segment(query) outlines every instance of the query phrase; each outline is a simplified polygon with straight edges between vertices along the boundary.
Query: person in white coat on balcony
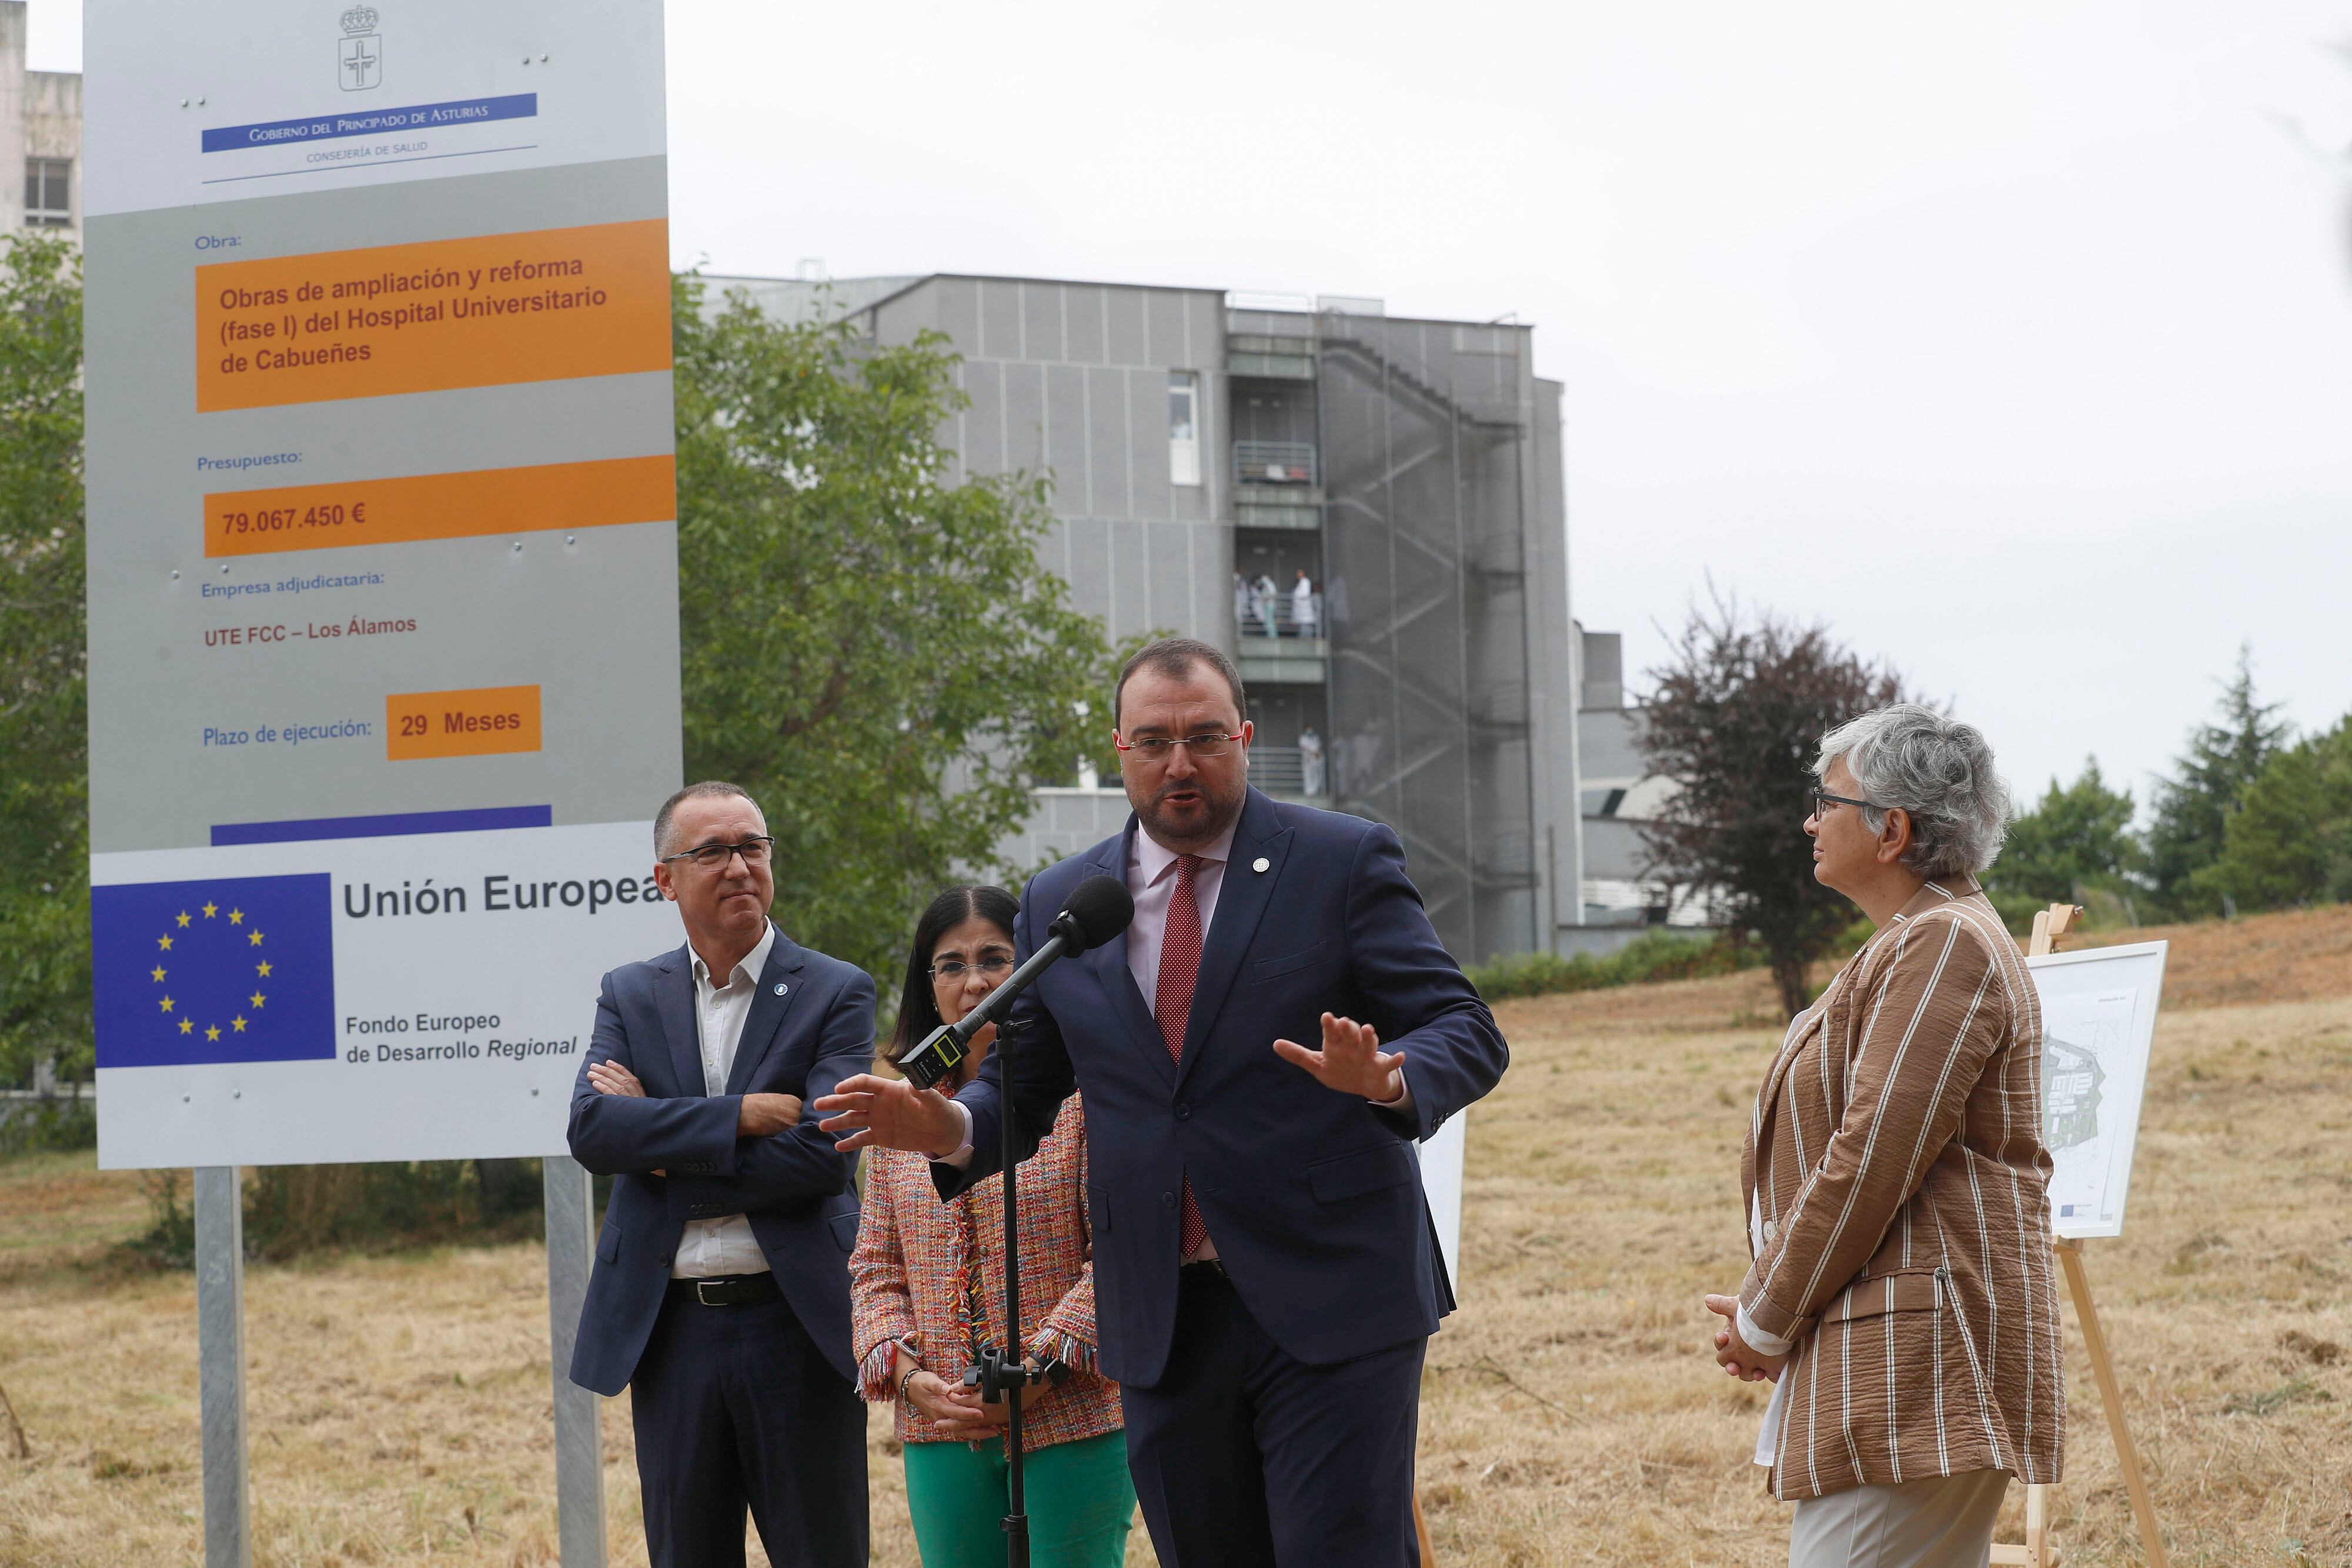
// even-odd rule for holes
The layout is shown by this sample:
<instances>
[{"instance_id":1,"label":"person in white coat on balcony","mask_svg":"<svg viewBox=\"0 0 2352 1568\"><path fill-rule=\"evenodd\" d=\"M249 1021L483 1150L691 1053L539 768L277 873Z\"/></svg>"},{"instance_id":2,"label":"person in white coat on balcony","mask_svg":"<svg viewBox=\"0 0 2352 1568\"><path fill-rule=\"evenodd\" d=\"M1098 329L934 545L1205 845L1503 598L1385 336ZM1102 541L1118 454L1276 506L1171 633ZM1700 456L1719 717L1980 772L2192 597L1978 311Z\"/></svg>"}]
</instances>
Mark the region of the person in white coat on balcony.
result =
<instances>
[{"instance_id":1,"label":"person in white coat on balcony","mask_svg":"<svg viewBox=\"0 0 2352 1568\"><path fill-rule=\"evenodd\" d=\"M1295 584L1291 591L1292 618L1295 634L1302 639L1319 636L1318 618L1315 598L1314 586L1306 570L1300 569L1297 571Z\"/></svg>"}]
</instances>

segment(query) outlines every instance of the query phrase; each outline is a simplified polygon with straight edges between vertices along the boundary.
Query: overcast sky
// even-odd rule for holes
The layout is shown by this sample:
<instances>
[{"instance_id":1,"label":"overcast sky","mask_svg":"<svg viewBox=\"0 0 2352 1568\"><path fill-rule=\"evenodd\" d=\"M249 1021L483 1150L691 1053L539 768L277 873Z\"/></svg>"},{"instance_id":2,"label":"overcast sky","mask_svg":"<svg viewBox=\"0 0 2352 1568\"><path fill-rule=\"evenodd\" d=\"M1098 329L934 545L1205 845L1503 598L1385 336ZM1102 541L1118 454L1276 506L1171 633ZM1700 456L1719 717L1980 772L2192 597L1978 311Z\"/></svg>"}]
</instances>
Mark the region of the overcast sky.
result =
<instances>
[{"instance_id":1,"label":"overcast sky","mask_svg":"<svg viewBox=\"0 0 2352 1568\"><path fill-rule=\"evenodd\" d=\"M814 257L834 276L960 270L1382 297L1392 313L1533 322L1539 373L1565 382L1572 601L1587 627L1623 631L1632 668L1652 666L1706 580L1750 607L1815 621L1987 730L2017 784L2034 792L2091 754L2142 799L2246 642L2262 687L2312 727L2352 707L2352 0L2041 0L1936 10L1864 4L1189 5L803 5L671 0L668 65L675 255L720 271L787 275ZM79 68L78 8L68 0L32 0L33 64Z\"/></svg>"}]
</instances>

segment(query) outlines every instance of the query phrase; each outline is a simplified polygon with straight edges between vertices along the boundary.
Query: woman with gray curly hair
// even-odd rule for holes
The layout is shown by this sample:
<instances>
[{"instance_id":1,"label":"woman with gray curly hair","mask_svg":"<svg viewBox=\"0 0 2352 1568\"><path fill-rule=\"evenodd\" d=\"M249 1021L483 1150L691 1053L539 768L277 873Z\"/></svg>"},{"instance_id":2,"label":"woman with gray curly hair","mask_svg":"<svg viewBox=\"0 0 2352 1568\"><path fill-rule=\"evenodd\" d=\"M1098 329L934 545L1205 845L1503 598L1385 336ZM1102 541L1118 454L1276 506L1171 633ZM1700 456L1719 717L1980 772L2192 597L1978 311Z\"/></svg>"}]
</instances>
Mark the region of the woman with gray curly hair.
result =
<instances>
[{"instance_id":1,"label":"woman with gray curly hair","mask_svg":"<svg viewBox=\"0 0 2352 1568\"><path fill-rule=\"evenodd\" d=\"M1793 1020L1756 1100L1740 1164L1753 1262L1738 1295L1706 1299L1722 1318L1714 1354L1729 1375L1775 1383L1756 1452L1775 1497L1794 1501L1790 1568L1981 1568L2009 1478L2043 1484L2059 1479L2063 1443L2063 1369L2046 1191L2052 1164L2041 1134L2042 1026L2035 992L2016 947L1976 881L2003 840L2011 800L1982 734L1919 704L1898 704L1850 721L1821 740L1809 833L1817 879L1852 899L1878 928L1811 1007Z\"/></svg>"}]
</instances>

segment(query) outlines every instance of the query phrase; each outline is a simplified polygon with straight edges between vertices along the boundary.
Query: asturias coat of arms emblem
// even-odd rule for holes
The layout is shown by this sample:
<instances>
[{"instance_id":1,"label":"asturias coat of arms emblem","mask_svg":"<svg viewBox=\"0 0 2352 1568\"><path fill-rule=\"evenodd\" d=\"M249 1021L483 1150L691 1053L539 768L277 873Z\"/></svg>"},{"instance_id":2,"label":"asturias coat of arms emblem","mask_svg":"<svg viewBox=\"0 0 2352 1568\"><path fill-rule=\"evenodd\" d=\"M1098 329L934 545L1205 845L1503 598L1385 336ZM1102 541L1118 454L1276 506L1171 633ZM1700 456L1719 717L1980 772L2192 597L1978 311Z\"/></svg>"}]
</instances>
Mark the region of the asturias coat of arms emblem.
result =
<instances>
[{"instance_id":1,"label":"asturias coat of arms emblem","mask_svg":"<svg viewBox=\"0 0 2352 1568\"><path fill-rule=\"evenodd\" d=\"M340 22L345 35L340 41L339 84L344 91L362 90L378 87L382 79L383 57L382 40L376 30L379 13L371 5L356 5L341 14Z\"/></svg>"}]
</instances>

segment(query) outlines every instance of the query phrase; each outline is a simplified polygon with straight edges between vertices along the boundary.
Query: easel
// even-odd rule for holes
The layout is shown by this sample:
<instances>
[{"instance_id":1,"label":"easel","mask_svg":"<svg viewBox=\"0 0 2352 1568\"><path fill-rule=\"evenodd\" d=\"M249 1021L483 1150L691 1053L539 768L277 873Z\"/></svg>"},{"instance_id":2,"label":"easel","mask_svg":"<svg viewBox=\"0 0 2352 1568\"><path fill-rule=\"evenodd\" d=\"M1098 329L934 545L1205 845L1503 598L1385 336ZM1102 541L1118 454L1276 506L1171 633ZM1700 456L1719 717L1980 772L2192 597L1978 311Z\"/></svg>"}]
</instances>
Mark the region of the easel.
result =
<instances>
[{"instance_id":1,"label":"easel","mask_svg":"<svg viewBox=\"0 0 2352 1568\"><path fill-rule=\"evenodd\" d=\"M2112 1360L2090 1291L2080 1238L2058 1238L2053 1245L2074 1305L2149 1568L2169 1568L2151 1499L2126 1420ZM2024 1544L1994 1544L1989 1560L1991 1564L2042 1568L2056 1568L2060 1553L2049 1539L2050 1486L2028 1485ZM2029 956L2049 956L2084 912L2078 906L2055 903L2034 915L2027 953Z\"/></svg>"}]
</instances>

